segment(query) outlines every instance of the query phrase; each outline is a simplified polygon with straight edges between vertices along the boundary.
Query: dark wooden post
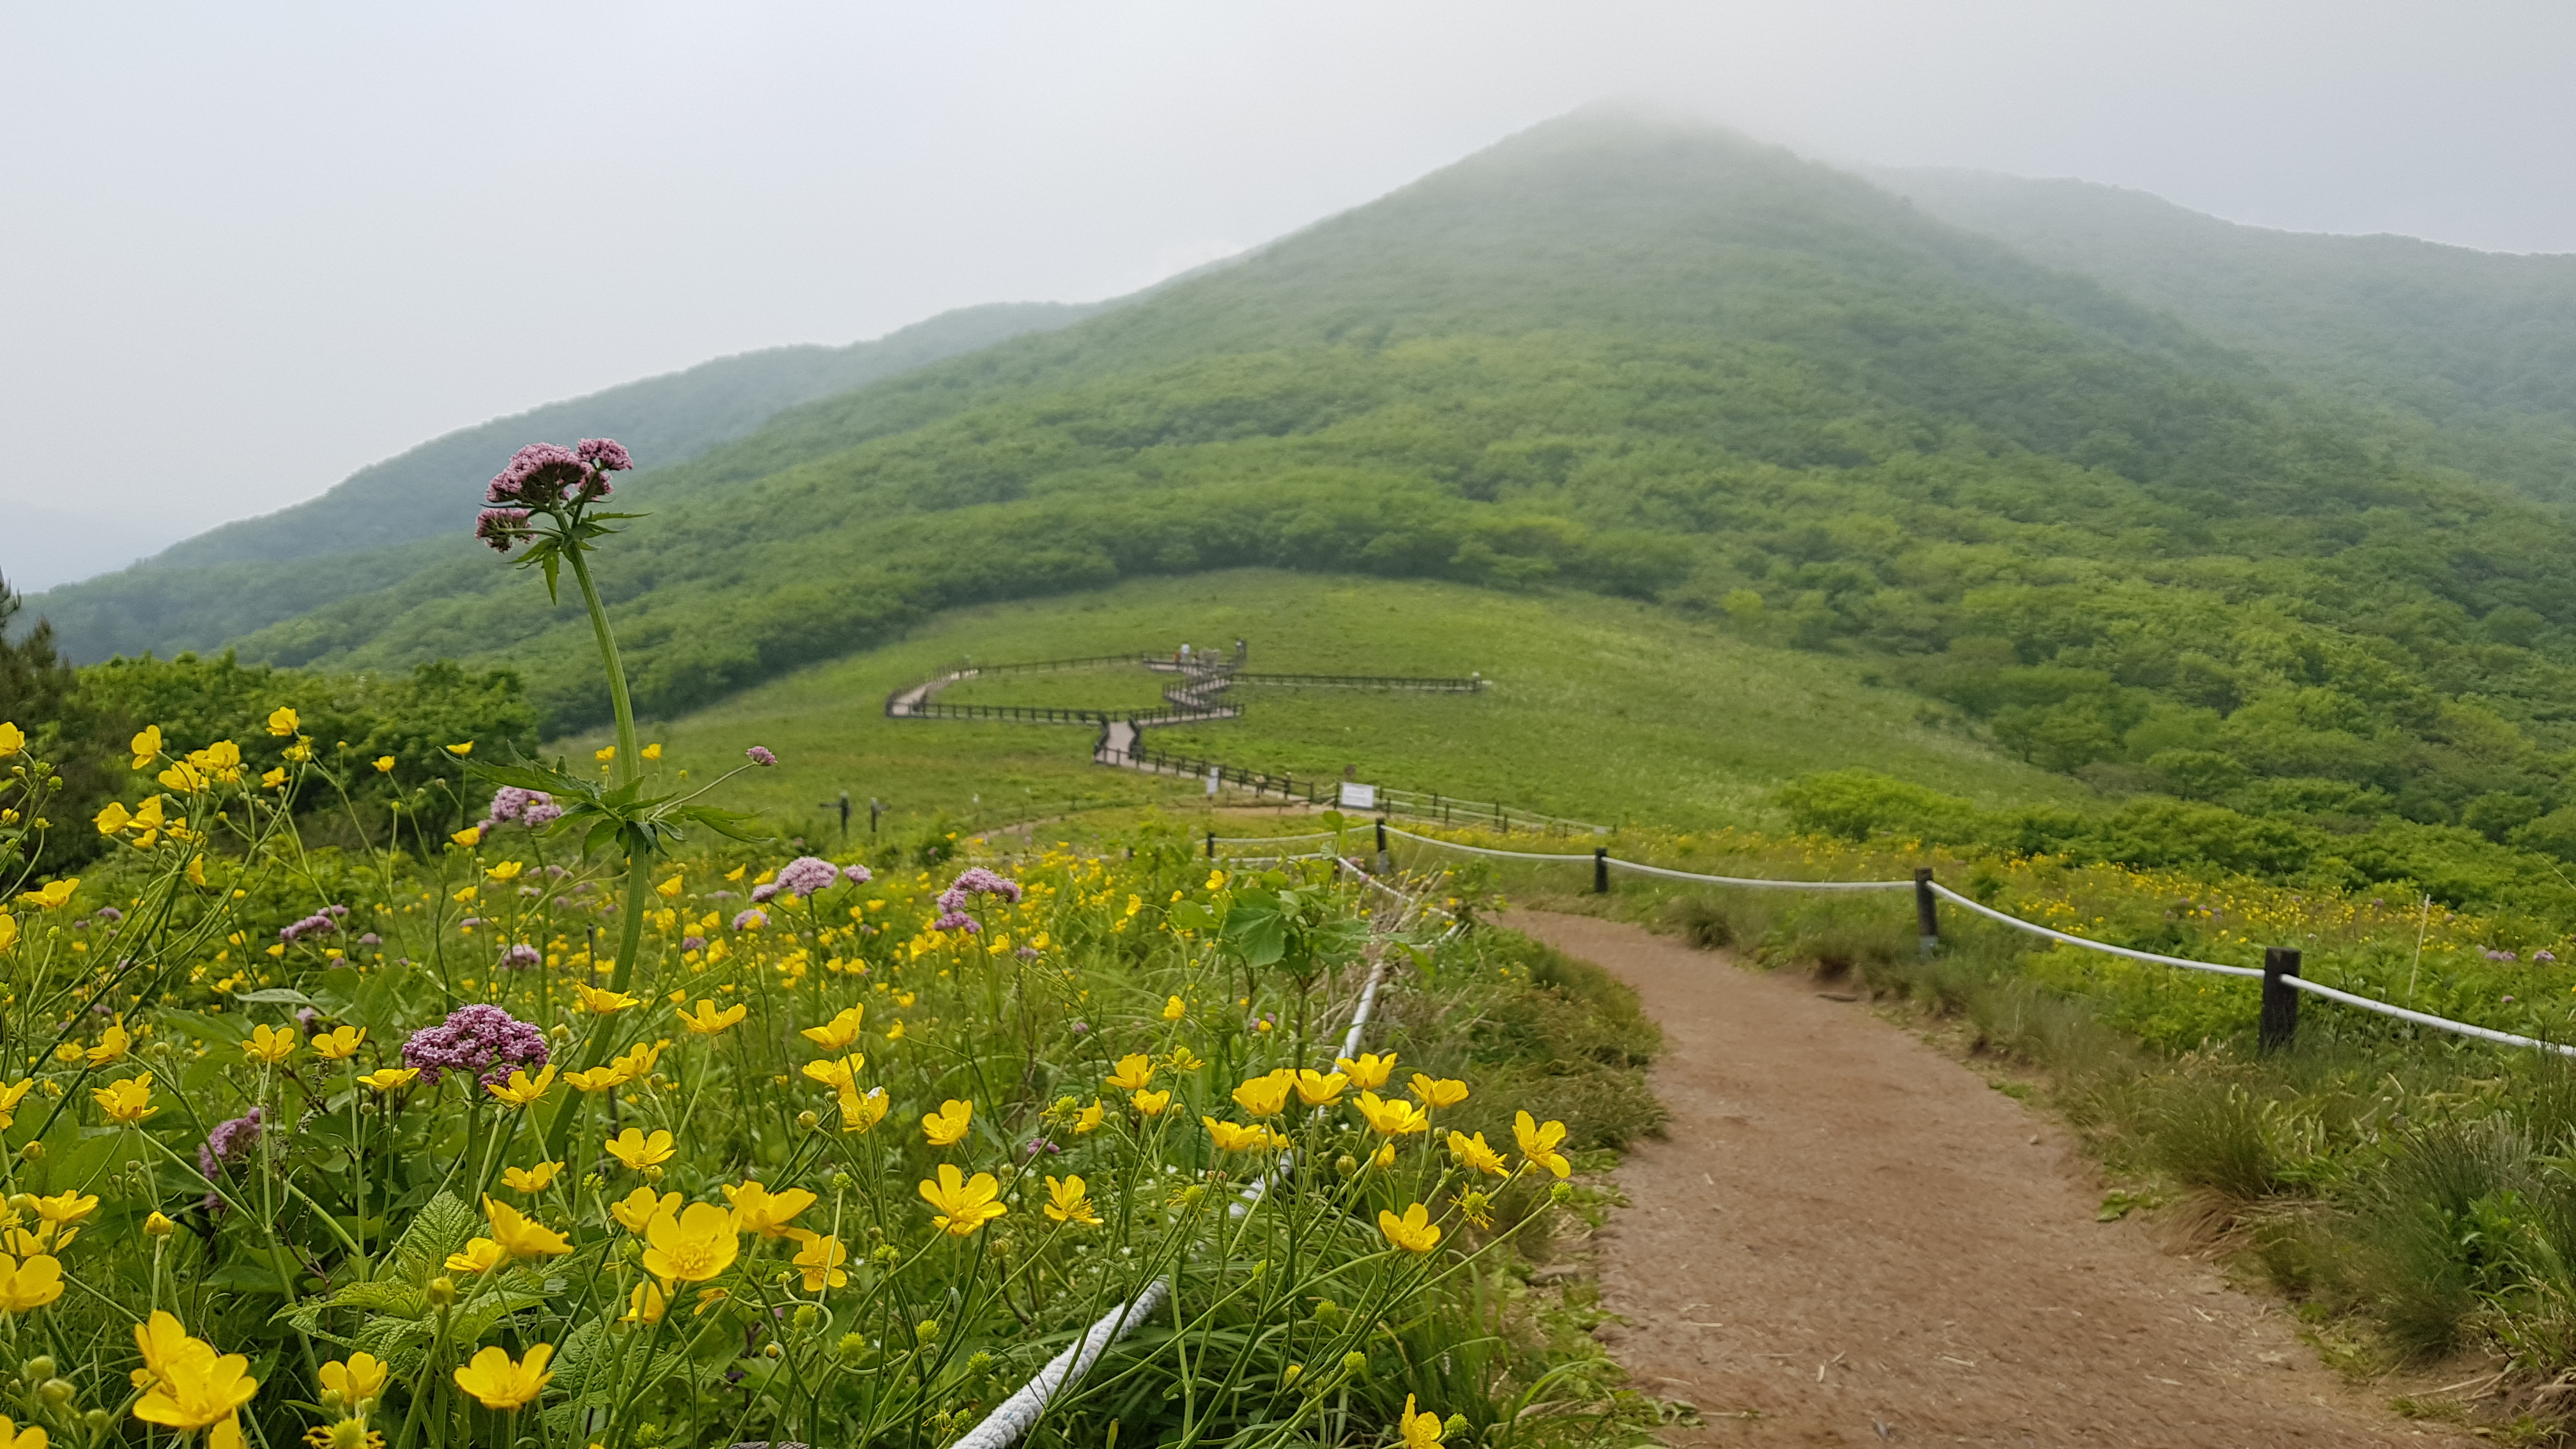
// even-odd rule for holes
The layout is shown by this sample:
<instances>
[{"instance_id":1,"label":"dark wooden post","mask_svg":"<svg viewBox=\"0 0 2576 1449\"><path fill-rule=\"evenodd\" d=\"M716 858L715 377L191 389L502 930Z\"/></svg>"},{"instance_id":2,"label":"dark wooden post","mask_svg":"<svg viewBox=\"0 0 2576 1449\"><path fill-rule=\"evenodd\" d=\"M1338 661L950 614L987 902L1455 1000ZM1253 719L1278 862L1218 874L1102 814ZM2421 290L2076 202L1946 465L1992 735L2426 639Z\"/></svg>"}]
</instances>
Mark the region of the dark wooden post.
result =
<instances>
[{"instance_id":1,"label":"dark wooden post","mask_svg":"<svg viewBox=\"0 0 2576 1449\"><path fill-rule=\"evenodd\" d=\"M2261 1050L2267 1052L2291 1046L2296 1031L2299 992L2286 980L2300 975L2301 952L2294 948L2267 946L2263 966L2263 983L2257 1041Z\"/></svg>"},{"instance_id":2,"label":"dark wooden post","mask_svg":"<svg viewBox=\"0 0 2576 1449\"><path fill-rule=\"evenodd\" d=\"M1935 954L1939 946L1937 898L1932 886L1933 872L1929 867L1917 867L1913 874L1918 926L1919 955L1927 958Z\"/></svg>"},{"instance_id":3,"label":"dark wooden post","mask_svg":"<svg viewBox=\"0 0 2576 1449\"><path fill-rule=\"evenodd\" d=\"M1607 895L1610 891L1609 862L1609 854L1606 847L1596 847L1594 854L1594 894L1599 895Z\"/></svg>"},{"instance_id":4,"label":"dark wooden post","mask_svg":"<svg viewBox=\"0 0 2576 1449\"><path fill-rule=\"evenodd\" d=\"M1375 822L1377 874L1386 875L1391 873L1391 859L1389 848L1386 819L1382 817Z\"/></svg>"},{"instance_id":5,"label":"dark wooden post","mask_svg":"<svg viewBox=\"0 0 2576 1449\"><path fill-rule=\"evenodd\" d=\"M1207 858L1212 861L1216 858L1217 837L1212 828L1207 832L1206 843Z\"/></svg>"}]
</instances>

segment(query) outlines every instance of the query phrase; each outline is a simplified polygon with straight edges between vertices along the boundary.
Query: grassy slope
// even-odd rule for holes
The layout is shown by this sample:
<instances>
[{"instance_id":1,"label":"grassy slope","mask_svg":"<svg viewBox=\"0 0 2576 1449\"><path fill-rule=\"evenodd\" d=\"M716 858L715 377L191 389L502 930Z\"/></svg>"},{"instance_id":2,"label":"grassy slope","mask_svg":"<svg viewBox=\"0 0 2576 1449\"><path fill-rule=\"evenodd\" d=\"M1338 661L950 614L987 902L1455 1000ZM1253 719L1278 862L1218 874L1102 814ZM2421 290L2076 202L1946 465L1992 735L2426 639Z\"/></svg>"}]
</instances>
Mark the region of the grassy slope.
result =
<instances>
[{"instance_id":1,"label":"grassy slope","mask_svg":"<svg viewBox=\"0 0 2576 1449\"><path fill-rule=\"evenodd\" d=\"M751 742L779 751L782 767L739 777L728 798L805 821L838 790L887 799L908 815L944 810L959 816L1025 801L1045 809L1068 798L1190 799L1170 782L1090 766L1087 729L891 720L880 713L884 694L968 655L995 661L1108 652L1187 639L1214 644L1249 638L1256 667L1289 671L1484 672L1497 683L1483 696L1244 690L1252 708L1244 719L1151 737L1249 766L1334 774L1354 763L1364 778L1608 821L1630 816L1692 828L1765 819L1764 792L1793 774L1865 762L1991 802L2064 796L2068 782L1996 756L1959 734L1918 724L1911 696L1859 684L1851 662L1747 644L1646 605L1574 595L1505 597L1458 585L1240 570L1181 579L1139 581L1050 603L983 606L951 612L902 642L810 668L658 727L672 766L725 767ZM975 694L990 703L1067 703L1107 697L1136 671L985 680ZM588 734L565 744L578 754L605 741Z\"/></svg>"}]
</instances>

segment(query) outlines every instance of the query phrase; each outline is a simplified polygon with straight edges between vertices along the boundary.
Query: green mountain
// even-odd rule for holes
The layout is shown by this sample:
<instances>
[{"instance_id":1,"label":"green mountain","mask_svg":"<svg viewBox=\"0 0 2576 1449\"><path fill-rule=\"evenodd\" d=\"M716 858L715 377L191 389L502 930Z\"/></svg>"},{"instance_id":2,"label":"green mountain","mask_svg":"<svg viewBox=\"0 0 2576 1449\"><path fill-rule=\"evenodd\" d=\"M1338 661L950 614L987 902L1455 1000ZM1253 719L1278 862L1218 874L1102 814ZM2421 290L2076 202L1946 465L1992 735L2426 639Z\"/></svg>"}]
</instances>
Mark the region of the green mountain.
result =
<instances>
[{"instance_id":1,"label":"green mountain","mask_svg":"<svg viewBox=\"0 0 2576 1449\"><path fill-rule=\"evenodd\" d=\"M51 618L65 652L75 659L211 648L232 638L410 575L441 555L419 544L452 533L456 497L484 481L521 442L534 437L618 436L658 464L681 461L751 432L784 409L1030 332L1059 328L1099 310L1098 306L1036 303L991 305L953 311L875 339L842 347L790 346L732 356L453 432L361 470L315 499L260 517L224 524L118 573L56 588L28 600L29 613Z\"/></svg>"},{"instance_id":2,"label":"green mountain","mask_svg":"<svg viewBox=\"0 0 2576 1449\"><path fill-rule=\"evenodd\" d=\"M2332 834L2398 816L2499 839L2576 838L2576 555L2562 508L2460 470L2411 415L2358 402L2317 369L1946 222L1872 183L1712 128L1595 112L1544 126L1241 261L1062 330L1025 336L783 412L752 434L620 485L645 517L599 558L645 711L676 716L797 666L871 647L959 604L1073 594L1125 579L1249 566L1440 579L1517 592L1580 589L1637 598L1910 687L2031 762L2113 792L2160 791L2218 801ZM606 713L582 617L463 539L477 495L455 488L450 537L423 545L417 573L248 634L245 658L383 669L439 656L528 667L532 696L560 731Z\"/></svg>"},{"instance_id":3,"label":"green mountain","mask_svg":"<svg viewBox=\"0 0 2576 1449\"><path fill-rule=\"evenodd\" d=\"M2131 300L2162 310L2414 435L2419 451L2452 466L2517 483L2552 500L2576 499L2576 255L2493 254L2402 237L2301 234L2228 223L2135 191L2069 180L2031 180L1975 171L1874 169L1869 176L1942 220L2001 241L2040 264L2089 277Z\"/></svg>"}]
</instances>

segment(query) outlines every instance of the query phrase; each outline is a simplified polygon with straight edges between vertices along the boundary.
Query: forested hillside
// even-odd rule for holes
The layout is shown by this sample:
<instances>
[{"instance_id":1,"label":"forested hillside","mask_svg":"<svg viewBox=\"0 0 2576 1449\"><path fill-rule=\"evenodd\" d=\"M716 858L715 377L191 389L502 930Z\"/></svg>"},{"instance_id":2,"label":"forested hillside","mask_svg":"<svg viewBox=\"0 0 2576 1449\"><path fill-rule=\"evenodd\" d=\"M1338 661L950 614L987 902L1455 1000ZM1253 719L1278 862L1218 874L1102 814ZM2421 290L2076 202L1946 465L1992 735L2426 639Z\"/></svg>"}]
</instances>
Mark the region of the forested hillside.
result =
<instances>
[{"instance_id":1,"label":"forested hillside","mask_svg":"<svg viewBox=\"0 0 2576 1449\"><path fill-rule=\"evenodd\" d=\"M493 456L507 457L526 437L608 435L629 439L640 455L668 465L750 432L783 409L1027 333L1063 326L1099 310L1095 305L1032 303L992 305L953 311L871 341L840 347L792 346L732 356L456 431L361 470L324 494L305 503L210 530L120 573L57 588L30 600L30 612L51 618L65 652L78 659L205 648L352 594L384 587L442 556L421 542L451 535L455 499L491 475Z\"/></svg>"},{"instance_id":2,"label":"forested hillside","mask_svg":"<svg viewBox=\"0 0 2576 1449\"><path fill-rule=\"evenodd\" d=\"M1060 331L1024 337L786 412L752 435L620 486L642 518L603 570L647 712L677 714L793 666L879 643L945 607L1244 564L1451 579L1512 591L1570 587L1648 598L1768 640L1833 654L1966 713L2015 753L2113 792L2166 791L2334 832L2390 817L2576 848L2567 775L2576 738L2576 553L2564 511L2429 458L2420 429L2252 348L1952 226L1864 181L1715 130L1594 113L1546 126L1211 274ZM250 634L247 658L385 669L437 657L525 664L553 729L597 719L580 616L462 539L477 495L456 489L453 534L413 576Z\"/></svg>"},{"instance_id":3,"label":"forested hillside","mask_svg":"<svg viewBox=\"0 0 2576 1449\"><path fill-rule=\"evenodd\" d=\"M2553 500L2576 500L2576 256L2486 253L2404 237L2301 234L2227 223L2134 191L2080 182L1929 169L1872 171L1872 177L1942 219L2001 241L2040 264L2090 277L2132 300L2170 312L2210 336L2240 346L2370 415L2434 460L2518 484Z\"/></svg>"}]
</instances>

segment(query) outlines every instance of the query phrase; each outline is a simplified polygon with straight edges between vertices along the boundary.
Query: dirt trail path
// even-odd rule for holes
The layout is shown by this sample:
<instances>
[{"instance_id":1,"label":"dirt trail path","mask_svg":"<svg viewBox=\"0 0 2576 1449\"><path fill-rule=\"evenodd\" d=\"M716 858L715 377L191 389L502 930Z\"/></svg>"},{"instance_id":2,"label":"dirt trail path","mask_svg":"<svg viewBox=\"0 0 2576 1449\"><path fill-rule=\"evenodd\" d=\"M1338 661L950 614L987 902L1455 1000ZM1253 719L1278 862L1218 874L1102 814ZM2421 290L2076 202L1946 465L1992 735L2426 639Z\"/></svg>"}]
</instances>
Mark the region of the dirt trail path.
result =
<instances>
[{"instance_id":1,"label":"dirt trail path","mask_svg":"<svg viewBox=\"0 0 2576 1449\"><path fill-rule=\"evenodd\" d=\"M1639 1143L1617 1174L1630 1203L1595 1240L1604 1305L1627 1321L1603 1336L1645 1390L1698 1405L1708 1424L1668 1435L1675 1444L1977 1444L2210 1446L2468 1444L2446 1429L2405 1423L2319 1365L2278 1308L2228 1288L2210 1268L2160 1251L2140 1224L2094 1222L2101 1195L2068 1132L1860 1005L1825 999L1805 976L1749 972L1636 927L1572 916L1519 911L1507 923L1630 982L1667 1035L1668 1052L1651 1080L1672 1113L1668 1140Z\"/></svg>"}]
</instances>

